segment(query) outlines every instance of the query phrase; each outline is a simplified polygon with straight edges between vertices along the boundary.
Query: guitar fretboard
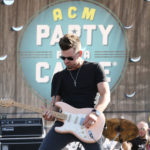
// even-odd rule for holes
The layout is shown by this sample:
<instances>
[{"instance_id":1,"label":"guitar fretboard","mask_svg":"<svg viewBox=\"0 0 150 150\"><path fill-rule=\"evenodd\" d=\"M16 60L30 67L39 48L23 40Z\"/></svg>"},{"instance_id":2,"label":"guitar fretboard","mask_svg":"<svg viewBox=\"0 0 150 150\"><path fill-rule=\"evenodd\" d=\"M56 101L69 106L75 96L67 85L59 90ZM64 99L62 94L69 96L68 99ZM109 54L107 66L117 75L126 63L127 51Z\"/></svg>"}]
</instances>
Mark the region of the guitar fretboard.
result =
<instances>
[{"instance_id":1,"label":"guitar fretboard","mask_svg":"<svg viewBox=\"0 0 150 150\"><path fill-rule=\"evenodd\" d=\"M13 105L13 106L21 108L27 110L34 112L36 112L42 114L43 112L44 111L40 108L37 108L32 106L26 105L18 102L14 102ZM62 120L66 120L67 119L67 115L57 112L53 111L51 112L52 116L53 116L58 119Z\"/></svg>"}]
</instances>

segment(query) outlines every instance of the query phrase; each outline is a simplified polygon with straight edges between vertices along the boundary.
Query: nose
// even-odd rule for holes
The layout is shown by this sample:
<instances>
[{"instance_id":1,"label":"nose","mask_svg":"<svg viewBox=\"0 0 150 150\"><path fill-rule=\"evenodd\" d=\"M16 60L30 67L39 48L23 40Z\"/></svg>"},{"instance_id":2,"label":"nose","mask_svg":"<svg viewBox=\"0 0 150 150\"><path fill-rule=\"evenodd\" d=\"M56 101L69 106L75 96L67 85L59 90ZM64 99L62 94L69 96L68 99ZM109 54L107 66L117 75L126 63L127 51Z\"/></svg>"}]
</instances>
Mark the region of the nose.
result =
<instances>
[{"instance_id":1,"label":"nose","mask_svg":"<svg viewBox=\"0 0 150 150\"><path fill-rule=\"evenodd\" d=\"M64 62L66 64L70 61L67 59L65 59Z\"/></svg>"}]
</instances>

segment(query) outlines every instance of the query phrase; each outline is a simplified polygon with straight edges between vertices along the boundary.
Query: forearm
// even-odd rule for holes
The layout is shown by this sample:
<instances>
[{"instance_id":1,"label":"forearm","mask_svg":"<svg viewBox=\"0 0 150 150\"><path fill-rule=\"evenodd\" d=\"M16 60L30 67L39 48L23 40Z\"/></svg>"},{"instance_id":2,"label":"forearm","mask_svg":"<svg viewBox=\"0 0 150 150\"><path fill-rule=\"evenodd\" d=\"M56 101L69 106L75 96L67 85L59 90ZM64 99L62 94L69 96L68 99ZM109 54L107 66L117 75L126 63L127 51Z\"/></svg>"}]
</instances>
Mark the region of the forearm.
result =
<instances>
[{"instance_id":1,"label":"forearm","mask_svg":"<svg viewBox=\"0 0 150 150\"><path fill-rule=\"evenodd\" d=\"M58 95L54 96L52 98L51 104L54 105L55 105L56 102L61 101L61 97Z\"/></svg>"},{"instance_id":2,"label":"forearm","mask_svg":"<svg viewBox=\"0 0 150 150\"><path fill-rule=\"evenodd\" d=\"M109 85L108 87L107 83L102 82L104 83L99 83L98 86L98 90L101 96L98 102L95 107L96 108L92 110L90 114L88 114L83 124L84 125L86 125L84 126L88 128L99 119L97 118L102 114L99 112L103 112L106 108L110 101L110 96Z\"/></svg>"},{"instance_id":3,"label":"forearm","mask_svg":"<svg viewBox=\"0 0 150 150\"><path fill-rule=\"evenodd\" d=\"M107 82L103 82L98 84L98 89L100 96L100 97L97 104L96 103L95 109L97 109L99 111L103 112L107 107L110 102L110 91L109 86Z\"/></svg>"},{"instance_id":4,"label":"forearm","mask_svg":"<svg viewBox=\"0 0 150 150\"><path fill-rule=\"evenodd\" d=\"M61 101L61 97L57 95L58 96L53 96L51 102L50 106L50 110L57 111L58 109L59 108L55 106L55 103L59 101Z\"/></svg>"},{"instance_id":5,"label":"forearm","mask_svg":"<svg viewBox=\"0 0 150 150\"><path fill-rule=\"evenodd\" d=\"M95 109L101 112L103 112L107 107L110 102L110 93L108 93L100 97L96 106L95 105Z\"/></svg>"}]
</instances>

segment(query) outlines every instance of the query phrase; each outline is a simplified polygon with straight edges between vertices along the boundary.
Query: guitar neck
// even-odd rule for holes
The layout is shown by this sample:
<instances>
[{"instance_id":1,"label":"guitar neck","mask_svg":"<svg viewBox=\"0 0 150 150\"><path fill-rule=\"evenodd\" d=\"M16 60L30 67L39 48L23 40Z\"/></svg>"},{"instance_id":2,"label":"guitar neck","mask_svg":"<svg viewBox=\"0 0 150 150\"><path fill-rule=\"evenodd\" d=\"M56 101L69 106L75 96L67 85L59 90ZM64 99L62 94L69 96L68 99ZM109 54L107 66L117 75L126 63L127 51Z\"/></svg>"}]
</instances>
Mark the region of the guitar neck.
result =
<instances>
[{"instance_id":1,"label":"guitar neck","mask_svg":"<svg viewBox=\"0 0 150 150\"><path fill-rule=\"evenodd\" d=\"M40 108L35 107L23 104L19 103L20 102L15 102L13 105L13 106L21 108L29 111L38 113L42 114L43 112L44 111ZM57 119L62 120L66 120L67 118L68 117L64 114L58 112L52 111L51 110L51 115Z\"/></svg>"}]
</instances>

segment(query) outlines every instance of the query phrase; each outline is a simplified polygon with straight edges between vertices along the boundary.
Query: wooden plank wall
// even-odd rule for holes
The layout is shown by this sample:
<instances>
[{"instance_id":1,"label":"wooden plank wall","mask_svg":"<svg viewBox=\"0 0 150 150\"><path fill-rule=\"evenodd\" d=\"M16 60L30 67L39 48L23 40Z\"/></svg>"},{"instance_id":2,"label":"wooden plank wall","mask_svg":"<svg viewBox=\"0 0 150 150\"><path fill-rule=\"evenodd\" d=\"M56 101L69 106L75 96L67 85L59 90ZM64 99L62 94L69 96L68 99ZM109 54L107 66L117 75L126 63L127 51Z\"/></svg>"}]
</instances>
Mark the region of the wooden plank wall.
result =
<instances>
[{"instance_id":1,"label":"wooden plank wall","mask_svg":"<svg viewBox=\"0 0 150 150\"><path fill-rule=\"evenodd\" d=\"M150 7L150 3L143 0L96 0L101 3L110 9L121 21L124 26L128 26L133 25L133 28L126 30L130 50L129 54L131 59L140 56L141 56L141 61L137 63L129 62L125 73L120 82L118 86L111 94L111 102L105 112L106 118L110 118L124 116L125 119L131 120L135 122L142 120L149 121L150 109L150 76L149 78L150 70L150 51L149 53L150 45L150 12L149 14ZM16 0L12 6L7 6L3 4L1 0L0 7L0 56L7 54L8 56L5 61L0 61L0 98L10 98L15 100L15 101L39 107L45 103L31 91L24 81L19 69L18 70L16 55L17 43L20 33L21 32L15 32L11 30L11 26L18 26L25 25L31 16L32 16L42 8L51 2L55 2L51 0ZM40 117L40 115L29 112L15 107L7 108L0 107L0 115L8 115L8 117ZM136 92L135 96L131 98L128 98L124 95L134 93L132 92Z\"/></svg>"}]
</instances>

